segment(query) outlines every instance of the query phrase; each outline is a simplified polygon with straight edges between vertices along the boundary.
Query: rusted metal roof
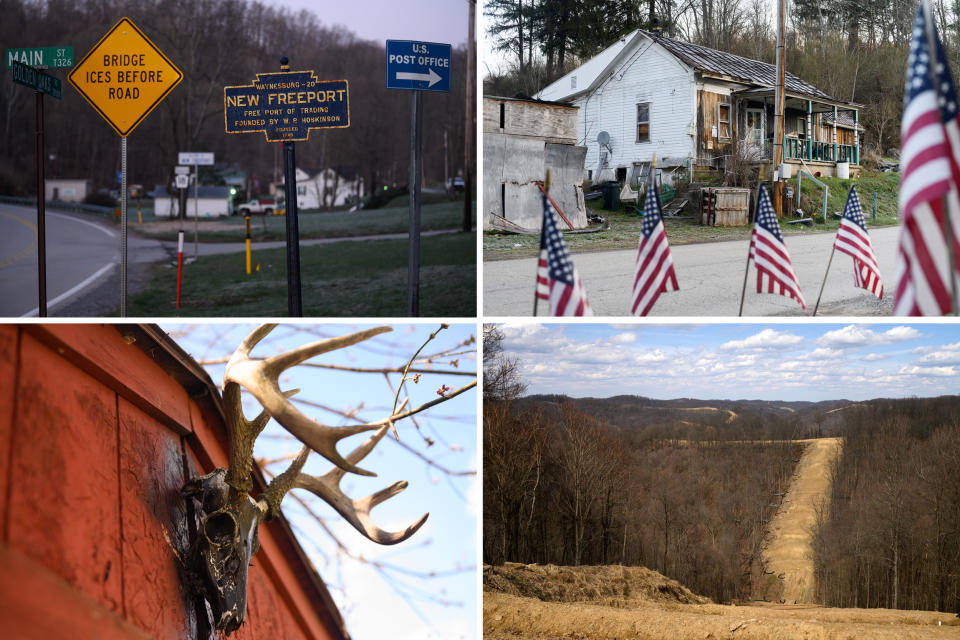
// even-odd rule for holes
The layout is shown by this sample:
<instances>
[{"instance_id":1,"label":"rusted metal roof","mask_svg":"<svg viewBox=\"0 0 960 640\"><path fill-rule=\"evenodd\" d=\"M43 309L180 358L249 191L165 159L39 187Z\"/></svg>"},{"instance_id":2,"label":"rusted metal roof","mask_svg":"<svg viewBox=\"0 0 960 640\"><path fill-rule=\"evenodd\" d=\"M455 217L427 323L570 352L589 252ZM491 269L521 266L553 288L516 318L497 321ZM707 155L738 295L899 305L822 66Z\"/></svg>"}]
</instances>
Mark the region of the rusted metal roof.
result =
<instances>
[{"instance_id":1,"label":"rusted metal roof","mask_svg":"<svg viewBox=\"0 0 960 640\"><path fill-rule=\"evenodd\" d=\"M647 33L656 42L665 48L672 54L698 71L729 77L764 86L772 87L776 85L776 69L775 65L754 60L702 46L671 39L652 33ZM830 99L832 98L812 85L789 73L785 73L785 85L787 90L815 97Z\"/></svg>"}]
</instances>

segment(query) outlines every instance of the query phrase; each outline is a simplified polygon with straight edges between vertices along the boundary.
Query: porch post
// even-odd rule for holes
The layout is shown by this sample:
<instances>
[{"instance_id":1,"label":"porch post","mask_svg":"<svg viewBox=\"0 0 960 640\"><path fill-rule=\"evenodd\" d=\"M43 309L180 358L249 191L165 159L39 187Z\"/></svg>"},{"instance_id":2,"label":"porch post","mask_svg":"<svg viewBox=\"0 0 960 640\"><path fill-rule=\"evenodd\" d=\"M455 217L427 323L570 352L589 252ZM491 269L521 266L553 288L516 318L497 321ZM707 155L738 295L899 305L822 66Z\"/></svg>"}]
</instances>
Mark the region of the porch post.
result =
<instances>
[{"instance_id":1,"label":"porch post","mask_svg":"<svg viewBox=\"0 0 960 640\"><path fill-rule=\"evenodd\" d=\"M833 155L832 161L837 162L837 126L838 110L835 104L833 107L833 122L832 133Z\"/></svg>"},{"instance_id":2,"label":"porch post","mask_svg":"<svg viewBox=\"0 0 960 640\"><path fill-rule=\"evenodd\" d=\"M812 124L812 101L808 100L806 107L807 114L806 119L806 152L805 156L807 160L811 159L812 155L813 140L814 140Z\"/></svg>"},{"instance_id":3,"label":"porch post","mask_svg":"<svg viewBox=\"0 0 960 640\"><path fill-rule=\"evenodd\" d=\"M859 164L859 146L858 123L858 110L853 110L854 134L854 164Z\"/></svg>"}]
</instances>

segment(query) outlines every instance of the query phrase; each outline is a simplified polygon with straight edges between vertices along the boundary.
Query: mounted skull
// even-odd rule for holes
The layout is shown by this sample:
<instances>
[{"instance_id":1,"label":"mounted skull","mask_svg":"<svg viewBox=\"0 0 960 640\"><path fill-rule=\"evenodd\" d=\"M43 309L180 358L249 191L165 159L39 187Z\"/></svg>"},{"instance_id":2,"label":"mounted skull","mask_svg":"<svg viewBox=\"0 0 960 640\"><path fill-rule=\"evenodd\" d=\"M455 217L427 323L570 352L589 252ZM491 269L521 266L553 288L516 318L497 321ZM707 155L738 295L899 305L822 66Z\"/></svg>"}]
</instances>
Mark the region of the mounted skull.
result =
<instances>
[{"instance_id":1,"label":"mounted skull","mask_svg":"<svg viewBox=\"0 0 960 640\"><path fill-rule=\"evenodd\" d=\"M292 405L289 398L300 390L280 392L279 377L282 372L314 356L355 344L392 329L388 327L379 327L308 344L288 352L261 360L252 359L249 352L277 325L261 325L243 340L226 365L222 390L229 442L229 467L190 480L183 488L184 495L198 500L201 508L199 532L191 551L193 568L212 611L216 628L229 634L239 628L245 620L247 573L251 558L259 550L258 531L260 523L278 516L283 498L291 488L302 488L312 492L328 503L367 538L381 544L395 544L412 536L427 519L428 513L401 532L387 532L373 525L369 516L371 509L406 488L407 482L398 482L363 499L353 500L340 490L340 481L347 472L370 476L376 475L356 466L380 441L394 421L405 416L402 405L388 418L380 422L342 427L328 427L311 420ZM254 499L250 494L253 488L251 473L254 442L271 417L305 445L287 470L273 479L262 494ZM318 477L302 474L302 469L311 451L315 451L337 465L325 475ZM246 389L265 408L253 421L247 421L241 409L241 388ZM344 458L335 447L340 439L368 431L376 432Z\"/></svg>"}]
</instances>

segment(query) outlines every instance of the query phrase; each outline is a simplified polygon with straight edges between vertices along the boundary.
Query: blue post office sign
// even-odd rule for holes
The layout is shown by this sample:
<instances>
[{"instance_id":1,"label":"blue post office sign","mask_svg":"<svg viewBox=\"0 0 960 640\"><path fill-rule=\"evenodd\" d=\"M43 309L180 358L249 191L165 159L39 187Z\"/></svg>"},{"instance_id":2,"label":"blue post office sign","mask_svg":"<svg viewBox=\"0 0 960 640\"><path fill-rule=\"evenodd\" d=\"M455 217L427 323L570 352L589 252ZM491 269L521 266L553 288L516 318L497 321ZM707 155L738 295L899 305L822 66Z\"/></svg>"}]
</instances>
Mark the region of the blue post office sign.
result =
<instances>
[{"instance_id":1,"label":"blue post office sign","mask_svg":"<svg viewBox=\"0 0 960 640\"><path fill-rule=\"evenodd\" d=\"M391 89L420 90L449 92L451 72L451 44L398 40L386 40L387 65L386 70L386 88Z\"/></svg>"},{"instance_id":2,"label":"blue post office sign","mask_svg":"<svg viewBox=\"0 0 960 640\"><path fill-rule=\"evenodd\" d=\"M248 133L263 132L268 142L307 141L310 129L325 128L347 128L350 120L348 82L344 80L321 81L316 78L313 71L260 73L251 85L224 87L225 133Z\"/></svg>"}]
</instances>

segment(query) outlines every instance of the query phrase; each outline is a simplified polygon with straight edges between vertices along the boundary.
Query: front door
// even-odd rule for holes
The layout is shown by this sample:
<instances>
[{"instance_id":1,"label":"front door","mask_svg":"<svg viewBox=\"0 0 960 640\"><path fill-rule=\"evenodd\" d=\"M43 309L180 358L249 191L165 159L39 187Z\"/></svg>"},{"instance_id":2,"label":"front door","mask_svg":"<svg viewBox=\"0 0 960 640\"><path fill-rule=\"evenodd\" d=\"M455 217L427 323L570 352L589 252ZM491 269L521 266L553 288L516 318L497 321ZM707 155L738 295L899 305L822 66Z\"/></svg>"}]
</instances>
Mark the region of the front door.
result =
<instances>
[{"instance_id":1,"label":"front door","mask_svg":"<svg viewBox=\"0 0 960 640\"><path fill-rule=\"evenodd\" d=\"M765 113L764 109L758 108L747 108L746 113L745 134L744 139L748 153L760 157L764 157L765 123Z\"/></svg>"}]
</instances>

